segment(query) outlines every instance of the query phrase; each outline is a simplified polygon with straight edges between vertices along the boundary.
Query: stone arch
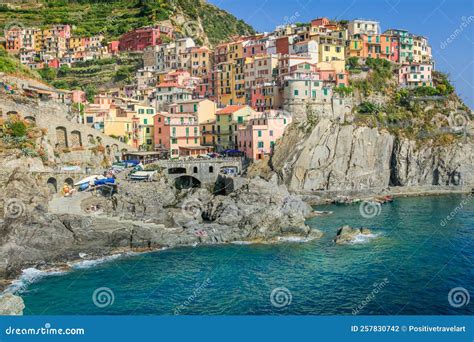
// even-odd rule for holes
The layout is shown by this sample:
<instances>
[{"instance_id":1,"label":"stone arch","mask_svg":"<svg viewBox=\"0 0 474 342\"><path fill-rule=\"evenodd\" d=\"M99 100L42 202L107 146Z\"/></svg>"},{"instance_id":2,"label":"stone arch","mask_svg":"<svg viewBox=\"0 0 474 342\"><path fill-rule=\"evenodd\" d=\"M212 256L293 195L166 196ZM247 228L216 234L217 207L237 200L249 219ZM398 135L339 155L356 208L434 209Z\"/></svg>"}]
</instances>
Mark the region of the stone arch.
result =
<instances>
[{"instance_id":1,"label":"stone arch","mask_svg":"<svg viewBox=\"0 0 474 342\"><path fill-rule=\"evenodd\" d=\"M58 192L57 186L57 182L56 178L52 177L50 177L47 181L47 186L50 191L51 194L54 194Z\"/></svg>"},{"instance_id":2,"label":"stone arch","mask_svg":"<svg viewBox=\"0 0 474 342\"><path fill-rule=\"evenodd\" d=\"M81 147L82 145L82 141L81 132L77 130L75 130L70 133L71 137L70 139L71 147Z\"/></svg>"},{"instance_id":3,"label":"stone arch","mask_svg":"<svg viewBox=\"0 0 474 342\"><path fill-rule=\"evenodd\" d=\"M182 167L175 167L171 168L168 168L168 174L186 174L186 168Z\"/></svg>"},{"instance_id":4,"label":"stone arch","mask_svg":"<svg viewBox=\"0 0 474 342\"><path fill-rule=\"evenodd\" d=\"M19 115L17 111L8 111L6 114L7 118L11 118L9 117L13 116L19 117Z\"/></svg>"},{"instance_id":5,"label":"stone arch","mask_svg":"<svg viewBox=\"0 0 474 342\"><path fill-rule=\"evenodd\" d=\"M175 180L175 187L179 190L193 188L197 188L201 187L201 181L195 177L186 175L182 175L184 176L177 177Z\"/></svg>"},{"instance_id":6,"label":"stone arch","mask_svg":"<svg viewBox=\"0 0 474 342\"><path fill-rule=\"evenodd\" d=\"M71 187L71 188L74 187L74 180L70 177L69 177L65 179L64 183Z\"/></svg>"},{"instance_id":7,"label":"stone arch","mask_svg":"<svg viewBox=\"0 0 474 342\"><path fill-rule=\"evenodd\" d=\"M56 146L63 148L64 148L68 147L67 132L66 128L62 126L58 126L57 128L56 126Z\"/></svg>"},{"instance_id":8,"label":"stone arch","mask_svg":"<svg viewBox=\"0 0 474 342\"><path fill-rule=\"evenodd\" d=\"M24 119L25 120L29 122L30 123L35 123L36 121L35 117L31 116L25 116Z\"/></svg>"}]
</instances>

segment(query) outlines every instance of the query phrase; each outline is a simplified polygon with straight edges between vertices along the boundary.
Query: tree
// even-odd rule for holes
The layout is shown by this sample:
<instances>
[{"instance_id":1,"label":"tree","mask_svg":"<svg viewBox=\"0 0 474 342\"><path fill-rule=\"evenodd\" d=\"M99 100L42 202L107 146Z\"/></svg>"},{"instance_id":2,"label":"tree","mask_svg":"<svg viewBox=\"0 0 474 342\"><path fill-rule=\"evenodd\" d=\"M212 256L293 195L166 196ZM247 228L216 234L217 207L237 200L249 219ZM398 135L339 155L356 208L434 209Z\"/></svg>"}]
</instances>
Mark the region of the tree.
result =
<instances>
[{"instance_id":1,"label":"tree","mask_svg":"<svg viewBox=\"0 0 474 342\"><path fill-rule=\"evenodd\" d=\"M94 100L94 98L97 92L97 90L95 86L90 84L88 85L87 85L84 91L85 91L86 97L87 99L91 104Z\"/></svg>"}]
</instances>

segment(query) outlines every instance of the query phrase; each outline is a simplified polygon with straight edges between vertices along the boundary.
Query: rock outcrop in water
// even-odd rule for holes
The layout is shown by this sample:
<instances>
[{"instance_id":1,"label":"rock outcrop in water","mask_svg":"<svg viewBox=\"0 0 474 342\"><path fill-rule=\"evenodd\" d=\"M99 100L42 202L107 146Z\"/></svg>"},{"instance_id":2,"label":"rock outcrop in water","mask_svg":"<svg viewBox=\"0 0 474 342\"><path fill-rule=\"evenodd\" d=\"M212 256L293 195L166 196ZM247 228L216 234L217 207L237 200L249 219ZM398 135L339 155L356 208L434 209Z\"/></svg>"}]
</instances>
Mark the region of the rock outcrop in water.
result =
<instances>
[{"instance_id":1,"label":"rock outcrop in water","mask_svg":"<svg viewBox=\"0 0 474 342\"><path fill-rule=\"evenodd\" d=\"M321 120L313 127L303 124L293 125L277 145L270 164L290 190L311 192L317 190L348 190L374 188L384 188L390 186L474 184L474 149L471 140L459 140L454 143L443 145L436 145L433 141L427 140L422 143L413 140L396 138L386 130L338 123L328 120Z\"/></svg>"},{"instance_id":2,"label":"rock outcrop in water","mask_svg":"<svg viewBox=\"0 0 474 342\"><path fill-rule=\"evenodd\" d=\"M334 240L336 244L350 244L355 243L360 236L365 237L363 236L368 237L373 236L372 231L367 228L353 228L349 226L346 225L338 229L336 237Z\"/></svg>"},{"instance_id":3,"label":"rock outcrop in water","mask_svg":"<svg viewBox=\"0 0 474 342\"><path fill-rule=\"evenodd\" d=\"M7 293L1 296L0 297L0 315L23 315L23 311L25 307L23 299L10 293Z\"/></svg>"}]
</instances>

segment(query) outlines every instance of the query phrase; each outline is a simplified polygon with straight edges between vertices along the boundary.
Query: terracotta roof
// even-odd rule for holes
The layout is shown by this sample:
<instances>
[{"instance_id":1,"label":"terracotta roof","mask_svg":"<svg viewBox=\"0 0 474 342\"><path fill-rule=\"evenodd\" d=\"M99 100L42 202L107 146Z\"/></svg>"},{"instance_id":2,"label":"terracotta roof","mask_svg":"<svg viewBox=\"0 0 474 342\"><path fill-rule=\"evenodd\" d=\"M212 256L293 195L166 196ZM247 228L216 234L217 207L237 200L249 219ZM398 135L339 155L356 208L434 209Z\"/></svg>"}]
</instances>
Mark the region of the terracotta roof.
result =
<instances>
[{"instance_id":1,"label":"terracotta roof","mask_svg":"<svg viewBox=\"0 0 474 342\"><path fill-rule=\"evenodd\" d=\"M221 114L231 114L246 107L245 105L230 105L226 107L217 111L216 114L216 115Z\"/></svg>"}]
</instances>

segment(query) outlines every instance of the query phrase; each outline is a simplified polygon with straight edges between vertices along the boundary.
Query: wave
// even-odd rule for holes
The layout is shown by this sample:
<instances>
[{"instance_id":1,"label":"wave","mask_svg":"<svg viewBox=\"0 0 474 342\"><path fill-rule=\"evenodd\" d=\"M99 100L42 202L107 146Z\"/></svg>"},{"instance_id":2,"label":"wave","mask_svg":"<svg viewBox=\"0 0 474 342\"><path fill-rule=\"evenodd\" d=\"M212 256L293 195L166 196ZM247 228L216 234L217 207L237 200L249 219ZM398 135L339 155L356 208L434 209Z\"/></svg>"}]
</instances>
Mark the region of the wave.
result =
<instances>
[{"instance_id":1,"label":"wave","mask_svg":"<svg viewBox=\"0 0 474 342\"><path fill-rule=\"evenodd\" d=\"M38 281L42 278L47 276L56 275L61 275L67 272L66 270L53 269L47 270L41 270L32 267L22 270L22 273L19 278L13 281L4 291L4 293L20 293L26 291L27 287L31 284Z\"/></svg>"},{"instance_id":2,"label":"wave","mask_svg":"<svg viewBox=\"0 0 474 342\"><path fill-rule=\"evenodd\" d=\"M347 244L362 244L370 242L371 240L376 238L380 236L382 234L380 233L376 233L364 234L360 233L355 235L352 241Z\"/></svg>"},{"instance_id":3,"label":"wave","mask_svg":"<svg viewBox=\"0 0 474 342\"><path fill-rule=\"evenodd\" d=\"M306 238L295 236L287 236L285 237L279 237L276 239L280 242L300 243L303 243L308 242L314 240L314 238Z\"/></svg>"}]
</instances>

